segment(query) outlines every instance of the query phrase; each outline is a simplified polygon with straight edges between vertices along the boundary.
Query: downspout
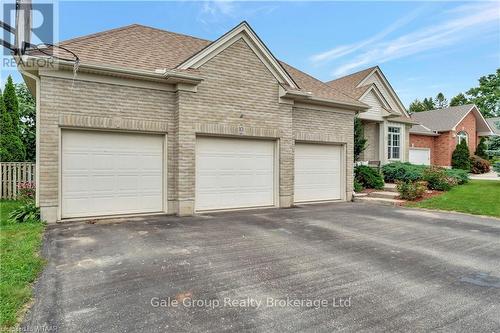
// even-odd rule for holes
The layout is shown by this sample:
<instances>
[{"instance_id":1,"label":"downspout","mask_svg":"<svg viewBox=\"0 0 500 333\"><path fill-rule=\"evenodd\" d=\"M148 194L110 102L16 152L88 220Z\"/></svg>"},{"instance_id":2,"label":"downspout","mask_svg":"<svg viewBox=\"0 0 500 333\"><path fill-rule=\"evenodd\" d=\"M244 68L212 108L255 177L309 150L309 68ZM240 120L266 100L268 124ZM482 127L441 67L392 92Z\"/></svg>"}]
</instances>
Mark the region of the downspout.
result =
<instances>
[{"instance_id":1,"label":"downspout","mask_svg":"<svg viewBox=\"0 0 500 333\"><path fill-rule=\"evenodd\" d=\"M35 87L36 93L35 100L36 106L35 104L36 116L36 151L35 172L35 182L36 190L35 192L36 206L39 207L39 186L40 172L39 168L40 158L40 85L40 78L35 75L25 71L19 67L18 68L22 75L24 75L34 80L35 82Z\"/></svg>"}]
</instances>

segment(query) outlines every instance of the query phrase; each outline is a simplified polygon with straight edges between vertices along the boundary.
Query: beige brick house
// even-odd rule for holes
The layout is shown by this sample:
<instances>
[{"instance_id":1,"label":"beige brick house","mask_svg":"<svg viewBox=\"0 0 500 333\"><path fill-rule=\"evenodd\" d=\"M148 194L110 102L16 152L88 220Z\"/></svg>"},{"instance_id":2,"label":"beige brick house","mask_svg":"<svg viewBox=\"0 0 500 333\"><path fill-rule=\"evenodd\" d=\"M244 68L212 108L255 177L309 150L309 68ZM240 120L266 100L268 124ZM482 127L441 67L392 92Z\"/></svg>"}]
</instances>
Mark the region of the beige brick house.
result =
<instances>
[{"instance_id":1,"label":"beige brick house","mask_svg":"<svg viewBox=\"0 0 500 333\"><path fill-rule=\"evenodd\" d=\"M369 106L368 111L359 115L364 127L364 134L367 141L367 145L360 158L361 161L378 161L383 164L395 161L407 162L409 158L409 130L415 122L411 119L401 101L385 76L379 67L375 66L357 72L331 81L327 82L329 86L348 95Z\"/></svg>"},{"instance_id":2,"label":"beige brick house","mask_svg":"<svg viewBox=\"0 0 500 333\"><path fill-rule=\"evenodd\" d=\"M289 207L298 202L341 201L352 199L353 119L356 113L366 111L367 105L276 59L249 26L244 22L213 42L143 26L133 25L66 41L60 44L77 54L81 60L79 71L74 79L71 63L58 62L57 70L41 66L21 68L25 80L37 100L37 187L37 197L43 219L50 222L72 218L129 214L162 213L189 215L202 211L274 206Z\"/></svg>"}]
</instances>

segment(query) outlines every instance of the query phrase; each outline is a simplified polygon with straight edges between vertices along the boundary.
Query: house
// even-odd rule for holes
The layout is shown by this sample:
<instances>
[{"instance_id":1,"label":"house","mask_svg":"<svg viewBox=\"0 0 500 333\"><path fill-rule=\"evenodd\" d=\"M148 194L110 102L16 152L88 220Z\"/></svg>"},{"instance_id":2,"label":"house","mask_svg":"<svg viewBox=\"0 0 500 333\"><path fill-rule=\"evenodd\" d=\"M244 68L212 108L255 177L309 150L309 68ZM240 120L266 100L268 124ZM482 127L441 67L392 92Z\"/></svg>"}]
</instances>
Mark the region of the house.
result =
<instances>
[{"instance_id":1,"label":"house","mask_svg":"<svg viewBox=\"0 0 500 333\"><path fill-rule=\"evenodd\" d=\"M291 207L294 203L351 200L353 179L353 121L356 114L367 110L367 105L276 59L267 47L245 21L214 41L210 41L139 25L132 25L69 40L60 44L80 56L80 62L76 77L73 72L73 64L60 60L55 68L48 68L37 62L35 67L20 67L25 81L37 100L37 199L43 219L49 222L73 218L130 214L166 213L184 216L203 211L263 207ZM391 101L399 112L399 101ZM28 59L41 56L33 52Z\"/></svg>"},{"instance_id":2,"label":"house","mask_svg":"<svg viewBox=\"0 0 500 333\"><path fill-rule=\"evenodd\" d=\"M359 160L364 161L379 161L383 164L394 161L408 161L409 133L410 126L414 124L396 93L379 67L375 66L334 80L326 83L332 88L341 91L355 99L370 106L369 110L359 115L363 125L364 131L364 135L367 140L367 146Z\"/></svg>"},{"instance_id":3,"label":"house","mask_svg":"<svg viewBox=\"0 0 500 333\"><path fill-rule=\"evenodd\" d=\"M471 154L474 154L480 137L492 135L492 130L478 109L475 105L470 104L416 113L410 115L412 119L419 123L410 129L410 146L409 161L416 164L435 165L447 167L451 167L451 158L457 144L466 139Z\"/></svg>"}]
</instances>

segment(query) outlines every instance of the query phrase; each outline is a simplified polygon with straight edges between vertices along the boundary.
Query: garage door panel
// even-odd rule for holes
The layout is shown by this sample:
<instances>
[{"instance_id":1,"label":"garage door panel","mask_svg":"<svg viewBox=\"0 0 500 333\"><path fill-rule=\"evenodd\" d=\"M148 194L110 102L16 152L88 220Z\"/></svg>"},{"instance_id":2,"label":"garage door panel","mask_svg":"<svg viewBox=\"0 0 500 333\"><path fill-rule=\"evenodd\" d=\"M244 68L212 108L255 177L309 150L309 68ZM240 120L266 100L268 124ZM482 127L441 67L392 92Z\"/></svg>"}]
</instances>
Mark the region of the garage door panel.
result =
<instances>
[{"instance_id":1,"label":"garage door panel","mask_svg":"<svg viewBox=\"0 0 500 333\"><path fill-rule=\"evenodd\" d=\"M296 202L332 200L342 199L342 171L341 166L342 146L314 144L304 144L298 143L295 147L295 159L294 196Z\"/></svg>"},{"instance_id":2,"label":"garage door panel","mask_svg":"<svg viewBox=\"0 0 500 333\"><path fill-rule=\"evenodd\" d=\"M158 135L69 130L63 131L62 142L62 217L77 217L133 213L158 212L163 210L163 137Z\"/></svg>"},{"instance_id":3,"label":"garage door panel","mask_svg":"<svg viewBox=\"0 0 500 333\"><path fill-rule=\"evenodd\" d=\"M410 163L417 164L430 165L430 149L422 149L410 148L409 153L409 159Z\"/></svg>"},{"instance_id":4,"label":"garage door panel","mask_svg":"<svg viewBox=\"0 0 500 333\"><path fill-rule=\"evenodd\" d=\"M269 206L274 204L274 142L270 141L220 138L197 138L196 167L196 210L222 209L261 206Z\"/></svg>"}]
</instances>

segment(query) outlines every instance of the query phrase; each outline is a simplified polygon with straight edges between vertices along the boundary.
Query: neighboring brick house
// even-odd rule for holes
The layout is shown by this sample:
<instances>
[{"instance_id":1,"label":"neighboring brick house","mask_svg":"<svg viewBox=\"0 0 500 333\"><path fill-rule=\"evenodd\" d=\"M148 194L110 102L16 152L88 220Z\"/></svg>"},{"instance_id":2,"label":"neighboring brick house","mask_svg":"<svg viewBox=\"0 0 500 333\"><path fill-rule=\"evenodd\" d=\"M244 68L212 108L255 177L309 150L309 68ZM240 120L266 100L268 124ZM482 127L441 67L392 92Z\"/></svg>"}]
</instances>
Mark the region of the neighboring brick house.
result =
<instances>
[{"instance_id":1,"label":"neighboring brick house","mask_svg":"<svg viewBox=\"0 0 500 333\"><path fill-rule=\"evenodd\" d=\"M466 140L471 154L473 155L479 142L480 137L492 135L492 130L475 105L464 105L411 114L411 118L420 124L412 126L410 133L409 162L417 164L429 164L448 167L451 166L451 158L457 144L462 140Z\"/></svg>"},{"instance_id":2,"label":"neighboring brick house","mask_svg":"<svg viewBox=\"0 0 500 333\"><path fill-rule=\"evenodd\" d=\"M414 124L396 93L379 67L375 66L357 72L331 81L327 82L329 86L345 93L353 98L370 106L367 112L361 113L359 116L362 122L364 129L364 136L367 141L366 148L362 153L360 157L360 161L379 161L384 164L395 161L408 161L409 133L410 127Z\"/></svg>"},{"instance_id":3,"label":"neighboring brick house","mask_svg":"<svg viewBox=\"0 0 500 333\"><path fill-rule=\"evenodd\" d=\"M133 25L78 38L60 44L79 55L81 65L75 78L72 63L59 62L56 69L43 67L20 67L24 79L37 101L37 199L43 219L49 222L71 218L146 213L162 213L190 215L200 211L270 206L289 207L298 202L343 201L351 199L353 178L353 121L355 114L367 110L367 105L276 59L249 26L244 22L213 42L139 25ZM39 58L33 52L28 58Z\"/></svg>"}]
</instances>

